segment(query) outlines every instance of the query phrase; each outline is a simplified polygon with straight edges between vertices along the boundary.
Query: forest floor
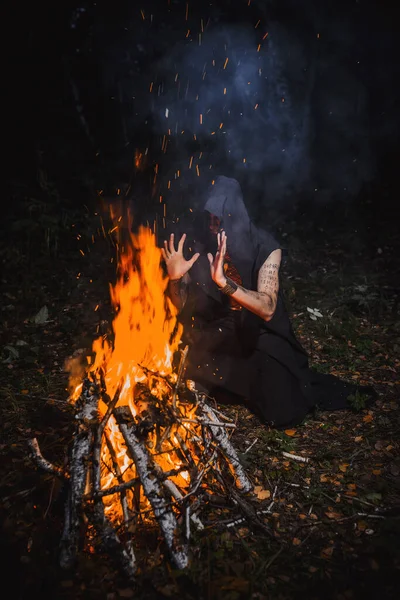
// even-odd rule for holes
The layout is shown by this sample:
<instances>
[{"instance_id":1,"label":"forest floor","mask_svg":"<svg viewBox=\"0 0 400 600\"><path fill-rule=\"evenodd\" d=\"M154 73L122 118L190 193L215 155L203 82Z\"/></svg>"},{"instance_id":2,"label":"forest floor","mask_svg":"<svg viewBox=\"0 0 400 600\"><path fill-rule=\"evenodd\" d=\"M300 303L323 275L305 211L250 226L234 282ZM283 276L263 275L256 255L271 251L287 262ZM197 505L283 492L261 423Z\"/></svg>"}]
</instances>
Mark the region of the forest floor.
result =
<instances>
[{"instance_id":1,"label":"forest floor","mask_svg":"<svg viewBox=\"0 0 400 600\"><path fill-rule=\"evenodd\" d=\"M63 493L51 476L38 471L29 458L27 439L37 437L45 458L62 465L73 430L73 414L67 402L65 359L79 348L90 348L100 322L111 322L107 282L113 278L108 256L94 246L90 254L60 249L56 258L31 251L28 257L18 253L3 255L2 307L0 455L2 576L3 597L23 600L37 596L54 599L180 598L186 600L290 599L295 598L349 600L373 598L395 598L400 578L400 452L399 367L400 347L399 290L394 286L400 274L399 234L393 224L381 242L378 233L361 235L347 226L312 228L299 221L281 229L291 257L283 268L283 283L293 324L316 369L377 388L378 402L366 409L361 398L355 397L353 410L314 414L297 428L284 431L268 429L244 408L224 407L224 411L240 423L232 438L256 487L254 501L260 510L270 510L262 518L272 531L270 537L245 520L233 527L225 523L242 516L232 503L204 506L201 516L207 527L193 537L191 566L181 573L170 567L159 539L143 549L143 561L135 584L125 580L107 555L83 553L72 573L59 569L57 556L63 516ZM46 305L49 317L41 324L32 319ZM299 462L282 455L283 451L308 458L309 462Z\"/></svg>"}]
</instances>

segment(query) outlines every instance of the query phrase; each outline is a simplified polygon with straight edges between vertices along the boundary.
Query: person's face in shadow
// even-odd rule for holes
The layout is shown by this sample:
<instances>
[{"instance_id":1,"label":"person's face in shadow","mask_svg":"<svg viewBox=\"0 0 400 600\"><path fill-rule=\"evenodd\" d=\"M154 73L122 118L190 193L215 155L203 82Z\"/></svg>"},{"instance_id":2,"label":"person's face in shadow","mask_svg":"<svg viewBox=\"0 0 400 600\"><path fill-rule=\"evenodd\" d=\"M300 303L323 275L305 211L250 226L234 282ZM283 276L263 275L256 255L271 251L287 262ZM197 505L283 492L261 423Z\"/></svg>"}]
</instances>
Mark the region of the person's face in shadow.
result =
<instances>
[{"instance_id":1,"label":"person's face in shadow","mask_svg":"<svg viewBox=\"0 0 400 600\"><path fill-rule=\"evenodd\" d=\"M209 230L212 234L216 236L221 230L221 221L217 216L210 213L209 218Z\"/></svg>"}]
</instances>

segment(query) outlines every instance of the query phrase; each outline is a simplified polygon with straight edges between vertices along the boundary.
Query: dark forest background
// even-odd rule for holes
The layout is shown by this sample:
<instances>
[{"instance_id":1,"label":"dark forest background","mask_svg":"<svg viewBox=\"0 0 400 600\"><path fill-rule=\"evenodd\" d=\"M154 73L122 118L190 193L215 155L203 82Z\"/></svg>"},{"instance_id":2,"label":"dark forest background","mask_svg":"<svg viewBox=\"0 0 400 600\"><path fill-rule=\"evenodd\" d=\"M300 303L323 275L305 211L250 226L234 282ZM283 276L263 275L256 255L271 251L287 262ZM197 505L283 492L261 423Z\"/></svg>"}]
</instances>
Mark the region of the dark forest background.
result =
<instances>
[{"instance_id":1,"label":"dark forest background","mask_svg":"<svg viewBox=\"0 0 400 600\"><path fill-rule=\"evenodd\" d=\"M118 193L130 199L137 214L172 216L195 205L209 181L220 173L235 177L241 182L252 217L264 223L306 212L312 222L327 212L347 217L352 208L360 220L366 205L376 204L380 212L394 208L399 134L398 29L390 3L365 0L322 2L315 0L296 1L224 0L214 3L174 0L149 0L145 2L69 2L14 5L7 21L8 51L5 80L7 137L6 146L7 179L12 201L8 203L9 220L14 223L47 211L50 219L57 219L65 210L96 209L98 192L111 199Z\"/></svg>"}]
</instances>

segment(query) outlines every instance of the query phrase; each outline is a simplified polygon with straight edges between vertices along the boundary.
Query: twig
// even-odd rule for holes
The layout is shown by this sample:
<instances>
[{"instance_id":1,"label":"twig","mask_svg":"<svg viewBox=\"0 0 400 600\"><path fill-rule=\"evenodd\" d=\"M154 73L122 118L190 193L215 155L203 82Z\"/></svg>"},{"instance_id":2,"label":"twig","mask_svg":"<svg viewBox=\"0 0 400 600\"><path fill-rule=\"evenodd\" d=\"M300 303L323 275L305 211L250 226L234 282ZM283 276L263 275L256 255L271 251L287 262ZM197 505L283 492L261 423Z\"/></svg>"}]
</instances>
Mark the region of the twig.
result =
<instances>
[{"instance_id":1,"label":"twig","mask_svg":"<svg viewBox=\"0 0 400 600\"><path fill-rule=\"evenodd\" d=\"M281 545L277 552L258 570L254 578L256 580L259 575L263 572L269 569L269 568L282 552L284 548L284 545Z\"/></svg>"},{"instance_id":2,"label":"twig","mask_svg":"<svg viewBox=\"0 0 400 600\"><path fill-rule=\"evenodd\" d=\"M122 387L122 383L120 383L116 391L113 399L109 404L107 408L107 410L101 422L99 427L101 435L103 433L104 429L107 424L110 417L119 400L120 394Z\"/></svg>"},{"instance_id":3,"label":"twig","mask_svg":"<svg viewBox=\"0 0 400 600\"><path fill-rule=\"evenodd\" d=\"M374 508L378 508L375 505L369 502L356 497L351 496L344 494L340 495L345 498L353 500L358 502L367 506L370 506Z\"/></svg>"},{"instance_id":4,"label":"twig","mask_svg":"<svg viewBox=\"0 0 400 600\"><path fill-rule=\"evenodd\" d=\"M28 441L28 445L32 452L32 458L41 469L47 472L59 477L64 478L68 477L68 476L63 469L54 465L45 459L41 453L38 443L37 438L33 438Z\"/></svg>"},{"instance_id":5,"label":"twig","mask_svg":"<svg viewBox=\"0 0 400 600\"><path fill-rule=\"evenodd\" d=\"M172 405L175 412L176 409L176 400L179 389L184 371L185 363L186 363L189 347L187 344L182 352L180 361L178 369L177 381L173 391L172 398Z\"/></svg>"},{"instance_id":6,"label":"twig","mask_svg":"<svg viewBox=\"0 0 400 600\"><path fill-rule=\"evenodd\" d=\"M116 475L120 485L124 483L121 470L118 461L113 445L108 435L105 433L105 438L108 449L112 460ZM127 501L126 490L125 489L120 491L120 497L124 520L126 532L128 535L129 520L130 520ZM135 566L136 559L133 548L133 540L128 538L127 545L128 553L130 557L132 565Z\"/></svg>"},{"instance_id":7,"label":"twig","mask_svg":"<svg viewBox=\"0 0 400 600\"><path fill-rule=\"evenodd\" d=\"M127 490L133 487L140 482L139 478L135 478L131 480L118 485L113 486L109 488L102 489L95 493L90 494L86 494L84 497L85 500L93 499L102 498L118 493L120 493L125 490Z\"/></svg>"},{"instance_id":8,"label":"twig","mask_svg":"<svg viewBox=\"0 0 400 600\"><path fill-rule=\"evenodd\" d=\"M247 454L253 447L257 442L259 438L256 438L250 446L245 450L244 454Z\"/></svg>"},{"instance_id":9,"label":"twig","mask_svg":"<svg viewBox=\"0 0 400 600\"><path fill-rule=\"evenodd\" d=\"M300 462L308 463L310 460L309 458L293 454L283 451L282 452L282 456Z\"/></svg>"},{"instance_id":10,"label":"twig","mask_svg":"<svg viewBox=\"0 0 400 600\"><path fill-rule=\"evenodd\" d=\"M216 421L217 422L211 421L207 421L201 418L195 419L184 418L180 418L177 422L191 423L200 425L215 426L215 427L230 428L234 429L237 427L236 424L232 423L223 423Z\"/></svg>"}]
</instances>

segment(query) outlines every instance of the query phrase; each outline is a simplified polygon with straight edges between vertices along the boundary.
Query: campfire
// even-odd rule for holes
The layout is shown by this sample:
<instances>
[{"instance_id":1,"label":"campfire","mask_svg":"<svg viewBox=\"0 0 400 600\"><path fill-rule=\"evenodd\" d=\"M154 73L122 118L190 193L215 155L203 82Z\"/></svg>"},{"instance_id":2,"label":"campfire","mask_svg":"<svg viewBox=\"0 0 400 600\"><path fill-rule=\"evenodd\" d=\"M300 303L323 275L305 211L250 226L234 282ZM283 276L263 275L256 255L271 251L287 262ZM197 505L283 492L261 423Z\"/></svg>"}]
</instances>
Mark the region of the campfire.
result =
<instances>
[{"instance_id":1,"label":"campfire","mask_svg":"<svg viewBox=\"0 0 400 600\"><path fill-rule=\"evenodd\" d=\"M111 298L115 314L112 339L103 336L94 341L92 357L88 357L85 375L78 380L71 374L71 400L74 404L76 427L70 447L68 464L63 468L52 464L42 456L36 438L30 441L33 456L39 467L63 479L68 490L60 549L60 564L67 569L73 565L85 541L97 539L118 562L128 576L133 577L136 569L135 538L141 527L158 527L175 568L182 569L188 565L191 528L203 529L199 514L205 494L250 492L252 485L243 469L230 439L235 424L216 409L205 395L197 391L195 382L185 382L185 363L189 349L181 347L182 328L177 319L177 311L166 294L167 280L161 265L161 254L152 230L142 227L134 236L130 221L124 230L120 221L116 226L118 257L117 283L111 287Z\"/></svg>"}]
</instances>

